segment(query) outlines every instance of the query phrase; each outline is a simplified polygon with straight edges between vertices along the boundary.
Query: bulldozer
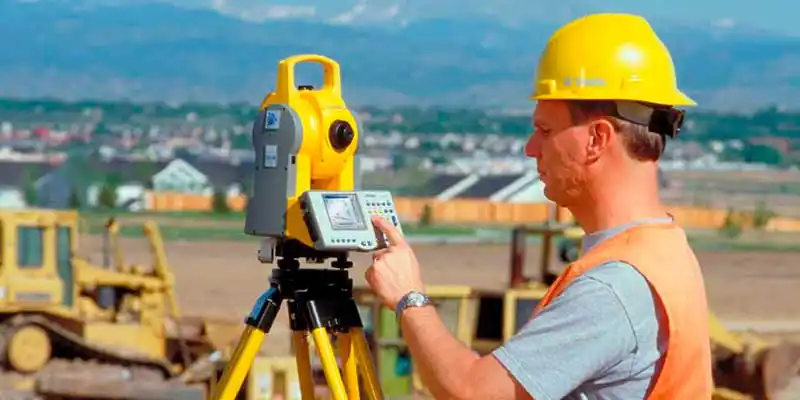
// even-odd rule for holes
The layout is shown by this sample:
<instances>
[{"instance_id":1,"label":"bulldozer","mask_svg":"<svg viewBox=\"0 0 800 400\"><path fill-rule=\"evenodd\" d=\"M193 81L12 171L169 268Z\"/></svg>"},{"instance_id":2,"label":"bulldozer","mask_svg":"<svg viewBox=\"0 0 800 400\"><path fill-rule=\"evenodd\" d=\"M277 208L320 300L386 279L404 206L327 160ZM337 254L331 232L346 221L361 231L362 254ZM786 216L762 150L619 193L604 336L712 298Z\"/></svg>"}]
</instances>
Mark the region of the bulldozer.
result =
<instances>
[{"instance_id":1,"label":"bulldozer","mask_svg":"<svg viewBox=\"0 0 800 400\"><path fill-rule=\"evenodd\" d=\"M181 317L174 289L174 277L170 270L159 228L152 220L141 226L153 256L153 266L125 265L117 238L119 224L112 218L105 224L106 250L116 250L113 257L106 253L106 266L97 266L78 256L81 217L76 210L17 209L0 211L0 362L0 393L33 392L43 398L119 399L142 398L203 399L207 396L209 377L192 374L198 365L220 359L235 341L241 329L240 321L218 321Z\"/></svg>"},{"instance_id":2,"label":"bulldozer","mask_svg":"<svg viewBox=\"0 0 800 400\"><path fill-rule=\"evenodd\" d=\"M800 377L800 345L784 341L773 343L751 332L733 332L726 328L713 312L709 314L710 337L713 363L713 375L715 386L712 400L776 400L795 397L786 397L785 388ZM562 218L557 212L555 217L540 225L518 226L512 230L509 288L521 290L521 295L515 296L529 300L543 297L547 289L558 276L551 264L551 255L555 246L562 264L567 264L576 260L580 255L581 240L585 232L573 223L562 222ZM532 278L524 275L525 256L528 237L533 235L541 237L541 251L538 277ZM504 336L510 336L518 328L509 323L503 328ZM526 306L532 309L533 303Z\"/></svg>"}]
</instances>

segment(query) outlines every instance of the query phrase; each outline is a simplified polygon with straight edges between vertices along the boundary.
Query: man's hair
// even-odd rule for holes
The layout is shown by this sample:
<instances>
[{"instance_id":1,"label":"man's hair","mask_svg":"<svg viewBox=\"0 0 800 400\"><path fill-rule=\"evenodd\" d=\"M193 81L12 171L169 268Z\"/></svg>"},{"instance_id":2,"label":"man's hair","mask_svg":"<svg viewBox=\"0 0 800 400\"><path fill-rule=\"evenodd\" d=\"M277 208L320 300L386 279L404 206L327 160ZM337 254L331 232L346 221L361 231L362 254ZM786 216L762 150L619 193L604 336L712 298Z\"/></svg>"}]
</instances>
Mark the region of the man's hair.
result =
<instances>
[{"instance_id":1,"label":"man's hair","mask_svg":"<svg viewBox=\"0 0 800 400\"><path fill-rule=\"evenodd\" d=\"M633 158L640 161L658 161L663 151L664 145L664 139L658 134L650 132L648 126L633 123L617 117L617 105L615 101L607 100L591 100L587 101L567 101L573 124L582 124L594 117L603 117L609 120L617 131L620 132L624 145L629 155Z\"/></svg>"}]
</instances>

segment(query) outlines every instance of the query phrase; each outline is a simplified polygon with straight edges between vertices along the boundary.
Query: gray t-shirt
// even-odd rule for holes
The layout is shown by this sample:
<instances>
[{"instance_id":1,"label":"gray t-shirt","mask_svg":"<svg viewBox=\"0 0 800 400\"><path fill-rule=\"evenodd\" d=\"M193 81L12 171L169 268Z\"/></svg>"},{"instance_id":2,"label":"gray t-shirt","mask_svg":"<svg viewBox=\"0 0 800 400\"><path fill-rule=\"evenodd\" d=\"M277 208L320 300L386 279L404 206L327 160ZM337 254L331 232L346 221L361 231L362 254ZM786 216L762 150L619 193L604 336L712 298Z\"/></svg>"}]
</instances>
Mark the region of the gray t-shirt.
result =
<instances>
[{"instance_id":1,"label":"gray t-shirt","mask_svg":"<svg viewBox=\"0 0 800 400\"><path fill-rule=\"evenodd\" d=\"M659 323L656 310L656 302L646 279L634 268L628 264L617 261L599 265L577 278L535 318L524 325L521 330L506 343L494 351L494 355L535 400L577 399L644 399L650 387L656 366L665 348L665 343L659 336ZM627 225L585 236L583 242L583 251L637 223ZM669 217L638 222L670 222Z\"/></svg>"}]
</instances>

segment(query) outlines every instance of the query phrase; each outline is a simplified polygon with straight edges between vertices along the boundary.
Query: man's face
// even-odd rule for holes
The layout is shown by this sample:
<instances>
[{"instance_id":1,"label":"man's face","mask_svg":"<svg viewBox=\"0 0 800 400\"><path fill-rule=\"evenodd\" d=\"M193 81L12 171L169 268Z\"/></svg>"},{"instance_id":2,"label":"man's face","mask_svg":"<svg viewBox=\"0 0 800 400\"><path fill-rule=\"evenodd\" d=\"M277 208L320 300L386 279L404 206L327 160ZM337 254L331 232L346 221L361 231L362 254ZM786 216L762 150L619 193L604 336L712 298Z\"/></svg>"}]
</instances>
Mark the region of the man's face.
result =
<instances>
[{"instance_id":1,"label":"man's face","mask_svg":"<svg viewBox=\"0 0 800 400\"><path fill-rule=\"evenodd\" d=\"M560 206L567 207L574 203L582 194L585 182L588 178L586 168L586 153L588 138L588 128L584 125L574 125L570 111L566 103L559 101L539 101L533 115L534 131L526 145L525 152L527 156L537 159L538 171L545 186L544 193L546 197Z\"/></svg>"}]
</instances>

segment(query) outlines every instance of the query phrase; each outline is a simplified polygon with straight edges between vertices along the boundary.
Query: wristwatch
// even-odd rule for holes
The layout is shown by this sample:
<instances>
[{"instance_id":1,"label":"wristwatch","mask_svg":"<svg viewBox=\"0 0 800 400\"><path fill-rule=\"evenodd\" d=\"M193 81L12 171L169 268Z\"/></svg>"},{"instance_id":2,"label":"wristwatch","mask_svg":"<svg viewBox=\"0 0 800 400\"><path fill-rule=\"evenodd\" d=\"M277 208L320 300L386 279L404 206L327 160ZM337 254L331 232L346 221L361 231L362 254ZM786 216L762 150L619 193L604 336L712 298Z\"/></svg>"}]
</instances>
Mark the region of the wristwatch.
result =
<instances>
[{"instance_id":1,"label":"wristwatch","mask_svg":"<svg viewBox=\"0 0 800 400\"><path fill-rule=\"evenodd\" d=\"M410 291L401 298L397 305L395 312L397 321L399 321L403 311L408 308L413 307L421 307L432 304L431 300L428 296L423 293L416 291Z\"/></svg>"}]
</instances>

